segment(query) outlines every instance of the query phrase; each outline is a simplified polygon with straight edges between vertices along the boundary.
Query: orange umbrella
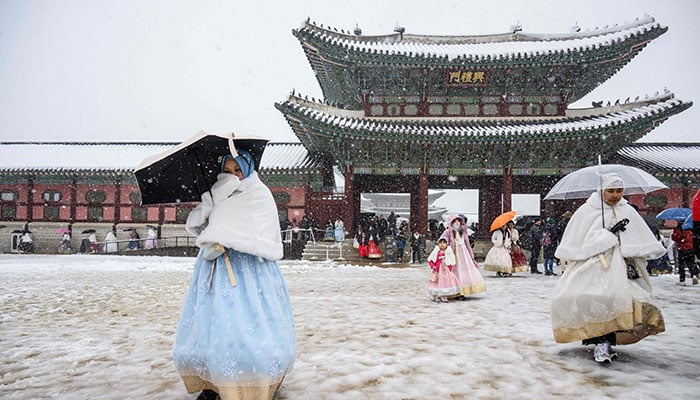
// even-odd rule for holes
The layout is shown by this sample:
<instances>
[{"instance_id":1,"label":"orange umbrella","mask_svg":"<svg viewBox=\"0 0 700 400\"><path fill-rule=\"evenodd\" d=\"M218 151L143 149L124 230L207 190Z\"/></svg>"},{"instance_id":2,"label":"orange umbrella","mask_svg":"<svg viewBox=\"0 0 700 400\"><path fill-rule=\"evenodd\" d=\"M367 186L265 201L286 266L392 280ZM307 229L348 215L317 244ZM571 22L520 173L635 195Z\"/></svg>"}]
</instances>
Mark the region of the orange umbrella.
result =
<instances>
[{"instance_id":1,"label":"orange umbrella","mask_svg":"<svg viewBox=\"0 0 700 400\"><path fill-rule=\"evenodd\" d=\"M515 211L509 211L502 214L495 218L491 225L490 230L491 231L493 231L500 228L504 226L515 217L516 213Z\"/></svg>"}]
</instances>

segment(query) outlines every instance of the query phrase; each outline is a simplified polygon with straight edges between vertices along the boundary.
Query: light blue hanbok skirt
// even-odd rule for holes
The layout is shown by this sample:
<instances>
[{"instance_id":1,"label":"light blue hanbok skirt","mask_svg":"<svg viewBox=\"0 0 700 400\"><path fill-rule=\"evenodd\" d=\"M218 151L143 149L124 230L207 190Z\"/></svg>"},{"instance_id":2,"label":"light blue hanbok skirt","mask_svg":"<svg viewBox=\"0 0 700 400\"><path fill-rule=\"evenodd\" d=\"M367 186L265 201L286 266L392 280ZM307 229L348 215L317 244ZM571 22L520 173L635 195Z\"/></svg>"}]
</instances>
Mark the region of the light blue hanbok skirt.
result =
<instances>
[{"instance_id":1,"label":"light blue hanbok skirt","mask_svg":"<svg viewBox=\"0 0 700 400\"><path fill-rule=\"evenodd\" d=\"M210 274L213 262L203 259L200 252L195 262L194 273L180 317L173 349L174 363L184 382L189 394L212 388L226 398L223 394L247 388L270 386L273 394L288 371L292 368L296 351L296 340L291 305L286 285L277 262L228 249L229 256L236 282L235 288L230 282L224 257L220 256L215 260L216 264L210 284Z\"/></svg>"}]
</instances>

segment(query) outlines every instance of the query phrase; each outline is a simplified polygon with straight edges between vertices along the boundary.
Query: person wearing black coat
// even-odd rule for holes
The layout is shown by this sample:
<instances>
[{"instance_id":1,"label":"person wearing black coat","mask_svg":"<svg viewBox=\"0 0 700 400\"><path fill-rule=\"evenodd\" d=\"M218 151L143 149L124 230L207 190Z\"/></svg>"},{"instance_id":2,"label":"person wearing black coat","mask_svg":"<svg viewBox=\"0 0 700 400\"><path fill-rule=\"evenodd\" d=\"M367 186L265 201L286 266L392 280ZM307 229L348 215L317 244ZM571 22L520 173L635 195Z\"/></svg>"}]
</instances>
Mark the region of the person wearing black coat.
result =
<instances>
[{"instance_id":1,"label":"person wearing black coat","mask_svg":"<svg viewBox=\"0 0 700 400\"><path fill-rule=\"evenodd\" d=\"M532 241L531 256L529 261L530 269L530 273L535 274L543 274L538 269L538 262L540 254L541 247L542 227L542 222L540 218L536 218L533 223L529 230L528 234L531 235Z\"/></svg>"}]
</instances>

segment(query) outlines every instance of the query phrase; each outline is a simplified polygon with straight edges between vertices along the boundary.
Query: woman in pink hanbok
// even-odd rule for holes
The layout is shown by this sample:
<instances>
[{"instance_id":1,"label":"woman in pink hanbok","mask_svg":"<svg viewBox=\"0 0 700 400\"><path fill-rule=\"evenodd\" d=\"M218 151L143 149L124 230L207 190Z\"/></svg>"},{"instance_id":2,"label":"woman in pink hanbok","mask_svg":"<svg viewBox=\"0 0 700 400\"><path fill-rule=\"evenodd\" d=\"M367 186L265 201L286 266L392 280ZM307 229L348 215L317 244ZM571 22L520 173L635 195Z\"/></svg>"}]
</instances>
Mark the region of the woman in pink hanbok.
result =
<instances>
[{"instance_id":1,"label":"woman in pink hanbok","mask_svg":"<svg viewBox=\"0 0 700 400\"><path fill-rule=\"evenodd\" d=\"M452 271L456 261L455 256L451 248L449 247L446 239L441 238L431 253L428 258L429 265L432 271L428 284L431 300L436 301L447 302L449 298L458 296L460 294L459 281Z\"/></svg>"},{"instance_id":2,"label":"woman in pink hanbok","mask_svg":"<svg viewBox=\"0 0 700 400\"><path fill-rule=\"evenodd\" d=\"M456 261L453 271L458 279L460 286L460 296L467 296L483 292L487 289L486 288L484 280L478 269L478 265L475 260L473 251L469 243L466 231L465 221L458 215L451 215L448 219L448 227L440 237L447 240L449 246L453 251L455 255Z\"/></svg>"}]
</instances>

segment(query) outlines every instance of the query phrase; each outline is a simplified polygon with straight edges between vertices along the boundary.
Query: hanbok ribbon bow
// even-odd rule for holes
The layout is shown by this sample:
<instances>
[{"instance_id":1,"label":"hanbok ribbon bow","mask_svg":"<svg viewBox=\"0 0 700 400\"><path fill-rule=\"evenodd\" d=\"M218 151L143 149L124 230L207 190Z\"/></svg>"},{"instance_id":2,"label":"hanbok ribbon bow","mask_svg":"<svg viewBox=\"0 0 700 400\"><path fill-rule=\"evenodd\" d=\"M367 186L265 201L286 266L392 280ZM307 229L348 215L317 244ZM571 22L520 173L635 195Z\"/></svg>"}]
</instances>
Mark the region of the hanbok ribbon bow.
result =
<instances>
[{"instance_id":1,"label":"hanbok ribbon bow","mask_svg":"<svg viewBox=\"0 0 700 400\"><path fill-rule=\"evenodd\" d=\"M213 246L214 250L218 252L223 253L224 261L226 265L228 275L231 286L234 287L237 285L233 272L232 267L228 253L223 245L216 243ZM214 271L217 263L215 258L212 262L209 279L207 292L209 292L213 278Z\"/></svg>"}]
</instances>

